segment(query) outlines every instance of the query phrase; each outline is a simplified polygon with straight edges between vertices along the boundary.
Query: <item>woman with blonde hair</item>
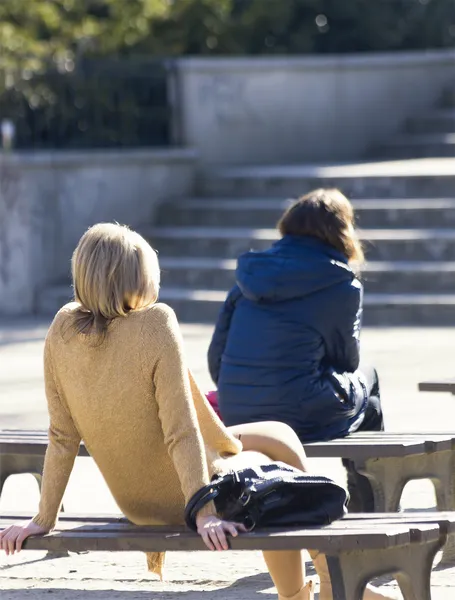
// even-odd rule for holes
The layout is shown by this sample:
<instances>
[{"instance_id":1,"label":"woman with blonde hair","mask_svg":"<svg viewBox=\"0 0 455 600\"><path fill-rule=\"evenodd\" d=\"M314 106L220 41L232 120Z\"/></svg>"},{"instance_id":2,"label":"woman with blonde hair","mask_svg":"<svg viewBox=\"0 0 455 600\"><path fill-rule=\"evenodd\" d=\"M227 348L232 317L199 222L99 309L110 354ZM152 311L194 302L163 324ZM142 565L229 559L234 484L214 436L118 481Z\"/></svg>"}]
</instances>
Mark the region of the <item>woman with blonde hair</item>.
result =
<instances>
[{"instance_id":1,"label":"woman with blonde hair","mask_svg":"<svg viewBox=\"0 0 455 600\"><path fill-rule=\"evenodd\" d=\"M125 227L114 224L97 224L83 235L71 259L75 301L63 307L56 315L46 338L44 354L45 386L50 419L49 442L45 460L39 512L28 525L9 527L0 534L0 547L10 554L20 550L25 538L50 531L55 525L66 486L82 439L99 468L121 510L135 524L183 524L184 507L193 494L209 482L212 475L245 465L279 460L306 471L305 457L301 444L292 430L281 423L262 423L226 428L217 417L202 394L187 367L180 330L174 312L166 305L156 303L159 289L159 268L156 253L141 236ZM305 583L304 564L300 551L263 553L280 599L307 600L311 597L311 583ZM243 525L218 519L213 504L209 504L197 514L197 529L210 550L228 549L226 534L235 536L244 530ZM161 575L164 555L151 552L148 556L149 569ZM327 571L324 557L315 559L321 563L322 578ZM332 596L329 580L326 586L327 599Z\"/></svg>"},{"instance_id":2,"label":"woman with blonde hair","mask_svg":"<svg viewBox=\"0 0 455 600\"><path fill-rule=\"evenodd\" d=\"M219 409L224 423L230 425L267 420L279 420L294 428L302 442L320 441L343 436L357 430L383 430L383 421L376 370L360 364L360 348L359 343L363 289L356 272L363 261L363 253L354 225L354 210L348 199L337 189L317 189L294 202L284 213L278 223L281 239L265 252L249 252L239 257L236 275L237 283L228 296L219 317L209 350L209 370L218 388ZM368 480L357 474L350 463L345 461L348 472L348 485L351 496L350 510L369 511L373 506L373 494Z\"/></svg>"}]
</instances>

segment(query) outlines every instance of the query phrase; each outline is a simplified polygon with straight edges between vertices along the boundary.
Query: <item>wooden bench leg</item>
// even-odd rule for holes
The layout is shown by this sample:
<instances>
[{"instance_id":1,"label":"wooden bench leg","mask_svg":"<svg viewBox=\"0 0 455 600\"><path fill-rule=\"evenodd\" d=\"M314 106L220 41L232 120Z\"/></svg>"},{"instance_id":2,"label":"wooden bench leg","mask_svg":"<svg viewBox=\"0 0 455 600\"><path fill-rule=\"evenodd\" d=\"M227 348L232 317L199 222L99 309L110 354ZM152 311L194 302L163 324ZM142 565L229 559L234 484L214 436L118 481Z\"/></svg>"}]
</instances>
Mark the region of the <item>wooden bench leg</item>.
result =
<instances>
[{"instance_id":1,"label":"wooden bench leg","mask_svg":"<svg viewBox=\"0 0 455 600\"><path fill-rule=\"evenodd\" d=\"M2 455L0 463L0 497L6 480L9 476L19 474L29 474L33 476L38 485L41 494L42 474L44 463L44 457L41 456L21 454L19 455ZM62 504L61 511L64 512L64 507Z\"/></svg>"},{"instance_id":2,"label":"wooden bench leg","mask_svg":"<svg viewBox=\"0 0 455 600\"><path fill-rule=\"evenodd\" d=\"M0 463L0 499L3 489L4 485L7 479L11 474L12 473L5 472L1 467L1 461Z\"/></svg>"},{"instance_id":3,"label":"wooden bench leg","mask_svg":"<svg viewBox=\"0 0 455 600\"><path fill-rule=\"evenodd\" d=\"M429 548L430 544L426 545L417 545L406 555L401 563L401 569L394 574L401 591L405 600L431 600L431 575L433 563L436 553L440 547L440 543L433 549Z\"/></svg>"},{"instance_id":4,"label":"wooden bench leg","mask_svg":"<svg viewBox=\"0 0 455 600\"><path fill-rule=\"evenodd\" d=\"M440 453L444 454L437 466L435 470L436 476L431 479L435 487L438 511L455 511L455 449L449 453ZM455 534L451 534L448 538L447 542L444 548L441 564L450 564L455 562Z\"/></svg>"},{"instance_id":5,"label":"wooden bench leg","mask_svg":"<svg viewBox=\"0 0 455 600\"><path fill-rule=\"evenodd\" d=\"M0 464L0 479L5 473L8 478L8 476L18 474L30 474L34 476L39 486L41 486L41 476L44 464L44 457L35 455L19 454L15 455L11 454L2 454Z\"/></svg>"},{"instance_id":6,"label":"wooden bench leg","mask_svg":"<svg viewBox=\"0 0 455 600\"><path fill-rule=\"evenodd\" d=\"M400 500L404 487L408 481L419 479L428 479L432 481L435 487L438 511L455 511L455 449L417 455L413 455L400 458L389 458L369 459L357 467L359 471L370 479L375 499L375 512L393 512L398 510ZM455 535L450 535L443 552L441 563L446 564L455 562Z\"/></svg>"},{"instance_id":7,"label":"wooden bench leg","mask_svg":"<svg viewBox=\"0 0 455 600\"><path fill-rule=\"evenodd\" d=\"M366 585L374 578L386 574L392 574L396 579L405 600L431 600L431 569L435 555L441 546L441 541L415 542L407 547L394 547L386 549L370 550L359 550L348 552L342 552L336 556L327 556L327 560L332 583L333 595L333 600L362 600Z\"/></svg>"},{"instance_id":8,"label":"wooden bench leg","mask_svg":"<svg viewBox=\"0 0 455 600\"><path fill-rule=\"evenodd\" d=\"M35 479L41 493L42 476L42 472L44 464L44 457L40 456L22 454L20 455L2 455L0 463L0 497L6 480L9 476L19 474L31 474ZM53 551L47 551L46 558L51 559L70 556L66 550L57 552ZM62 504L61 511L63 512L64 508Z\"/></svg>"},{"instance_id":9,"label":"wooden bench leg","mask_svg":"<svg viewBox=\"0 0 455 600\"><path fill-rule=\"evenodd\" d=\"M360 462L354 461L355 468L369 479L373 491L374 499L374 512L396 512L399 507L401 497L404 487L408 480L407 475L407 466L404 459L377 458L379 459L370 459Z\"/></svg>"}]
</instances>

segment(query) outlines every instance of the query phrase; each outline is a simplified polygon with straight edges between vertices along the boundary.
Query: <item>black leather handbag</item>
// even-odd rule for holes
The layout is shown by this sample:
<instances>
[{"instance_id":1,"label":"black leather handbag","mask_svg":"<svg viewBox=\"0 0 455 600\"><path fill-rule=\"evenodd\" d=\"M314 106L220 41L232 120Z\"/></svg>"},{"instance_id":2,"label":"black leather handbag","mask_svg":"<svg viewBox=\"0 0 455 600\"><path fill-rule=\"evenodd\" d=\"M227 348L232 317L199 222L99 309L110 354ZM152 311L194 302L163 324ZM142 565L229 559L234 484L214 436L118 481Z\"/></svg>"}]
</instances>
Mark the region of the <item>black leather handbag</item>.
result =
<instances>
[{"instance_id":1,"label":"black leather handbag","mask_svg":"<svg viewBox=\"0 0 455 600\"><path fill-rule=\"evenodd\" d=\"M275 462L270 464L252 467L214 476L211 483L200 490L191 498L185 509L185 520L188 527L196 532L196 515L209 501L214 501L218 516L224 520L242 523L250 530L256 527L303 527L327 525L347 513L348 492L330 479L322 476L305 473L282 462Z\"/></svg>"}]
</instances>

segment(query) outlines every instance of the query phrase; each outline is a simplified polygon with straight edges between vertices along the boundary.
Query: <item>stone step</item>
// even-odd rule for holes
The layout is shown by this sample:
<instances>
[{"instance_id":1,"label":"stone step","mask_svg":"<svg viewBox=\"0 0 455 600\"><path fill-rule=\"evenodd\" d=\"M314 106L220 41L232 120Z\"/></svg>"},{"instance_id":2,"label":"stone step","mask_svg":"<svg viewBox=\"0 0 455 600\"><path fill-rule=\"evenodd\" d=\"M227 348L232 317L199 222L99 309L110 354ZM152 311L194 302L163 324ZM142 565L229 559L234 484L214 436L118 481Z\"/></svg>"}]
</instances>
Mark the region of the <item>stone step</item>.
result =
<instances>
[{"instance_id":1,"label":"stone step","mask_svg":"<svg viewBox=\"0 0 455 600\"><path fill-rule=\"evenodd\" d=\"M245 251L267 249L278 237L278 232L274 229L267 229L211 227L161 227L159 228L145 228L140 231L157 251L163 256L177 257L181 256L235 258ZM358 231L363 242L368 260L445 261L455 260L455 229L428 229L368 229Z\"/></svg>"},{"instance_id":2,"label":"stone step","mask_svg":"<svg viewBox=\"0 0 455 600\"><path fill-rule=\"evenodd\" d=\"M396 261L392 262L370 262L362 269L361 277L367 293L401 293L420 292L455 293L455 262L438 263L428 262ZM236 259L196 258L181 257L173 258L161 257L160 261L162 272L162 286L171 288L227 290L235 283Z\"/></svg>"},{"instance_id":3,"label":"stone step","mask_svg":"<svg viewBox=\"0 0 455 600\"><path fill-rule=\"evenodd\" d=\"M409 118L406 124L406 129L409 133L414 134L452 133L455 133L455 108L450 108L446 109L440 109L429 112L425 114Z\"/></svg>"},{"instance_id":4,"label":"stone step","mask_svg":"<svg viewBox=\"0 0 455 600\"><path fill-rule=\"evenodd\" d=\"M273 227L291 200L261 198L257 199L246 198L242 199L230 198L221 199L213 198L189 199L163 205L158 213L156 225L235 227ZM444 227L455 226L455 198L424 199L385 199L353 200L358 222L364 228L382 227L380 228Z\"/></svg>"},{"instance_id":5,"label":"stone step","mask_svg":"<svg viewBox=\"0 0 455 600\"><path fill-rule=\"evenodd\" d=\"M364 304L364 316L363 321L365 325L398 326L408 325L431 326L437 326L453 324L455 317L455 295L383 294L365 295ZM176 288L164 288L160 295L160 301L165 302L172 306L181 322L215 323L226 293L202 290L195 291Z\"/></svg>"},{"instance_id":6,"label":"stone step","mask_svg":"<svg viewBox=\"0 0 455 600\"><path fill-rule=\"evenodd\" d=\"M446 89L445 89L441 97L440 106L443 108L455 108L455 88L448 88Z\"/></svg>"},{"instance_id":7,"label":"stone step","mask_svg":"<svg viewBox=\"0 0 455 600\"><path fill-rule=\"evenodd\" d=\"M364 323L368 325L395 326L410 325L433 326L453 324L455 320L455 294L428 294L366 293L364 300ZM165 302L174 308L180 321L185 322L215 323L220 309L226 296L226 291L164 287L160 294L160 301ZM71 299L72 294L70 285L57 285L46 289L40 295L37 310L44 315L53 315L67 302Z\"/></svg>"},{"instance_id":8,"label":"stone step","mask_svg":"<svg viewBox=\"0 0 455 600\"><path fill-rule=\"evenodd\" d=\"M378 149L377 154L389 160L400 158L406 159L413 158L440 157L455 157L455 133L438 133L436 134L405 134L394 138L384 146Z\"/></svg>"},{"instance_id":9,"label":"stone step","mask_svg":"<svg viewBox=\"0 0 455 600\"><path fill-rule=\"evenodd\" d=\"M243 198L247 197L274 198L283 198L296 197L318 187L338 187L352 199L365 198L447 198L453 197L455 186L455 158L428 158L420 159L325 165L279 165L236 167L213 169L198 183L202 195L212 197L228 197Z\"/></svg>"},{"instance_id":10,"label":"stone step","mask_svg":"<svg viewBox=\"0 0 455 600\"><path fill-rule=\"evenodd\" d=\"M73 291L71 285L63 283L44 288L38 295L37 298L36 313L49 316L55 315L60 308L73 299Z\"/></svg>"}]
</instances>

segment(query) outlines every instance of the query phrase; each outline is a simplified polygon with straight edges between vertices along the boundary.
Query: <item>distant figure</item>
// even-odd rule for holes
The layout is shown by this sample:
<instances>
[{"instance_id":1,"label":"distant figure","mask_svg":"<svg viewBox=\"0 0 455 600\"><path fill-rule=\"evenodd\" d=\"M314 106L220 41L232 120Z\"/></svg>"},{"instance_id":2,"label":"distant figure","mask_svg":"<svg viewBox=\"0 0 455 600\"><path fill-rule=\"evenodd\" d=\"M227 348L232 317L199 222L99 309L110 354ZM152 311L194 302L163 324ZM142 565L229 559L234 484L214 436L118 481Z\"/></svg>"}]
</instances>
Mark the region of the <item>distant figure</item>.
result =
<instances>
[{"instance_id":1,"label":"distant figure","mask_svg":"<svg viewBox=\"0 0 455 600\"><path fill-rule=\"evenodd\" d=\"M209 371L218 388L218 401L222 420L228 425L260 421L279 420L292 427L303 442L326 440L344 436L358 430L380 430L384 428L377 373L373 368L359 366L360 358L359 338L361 322L363 289L353 267L361 264L364 257L354 226L354 212L351 203L340 191L333 189L318 189L299 199L286 210L277 225L282 238L264 252L249 252L239 257L236 275L237 283L228 295L218 320L208 353ZM349 461L345 461L351 498L351 509L371 511L373 500L371 488L367 479L356 474ZM369 497L368 505L359 506L358 486L362 486Z\"/></svg>"}]
</instances>

